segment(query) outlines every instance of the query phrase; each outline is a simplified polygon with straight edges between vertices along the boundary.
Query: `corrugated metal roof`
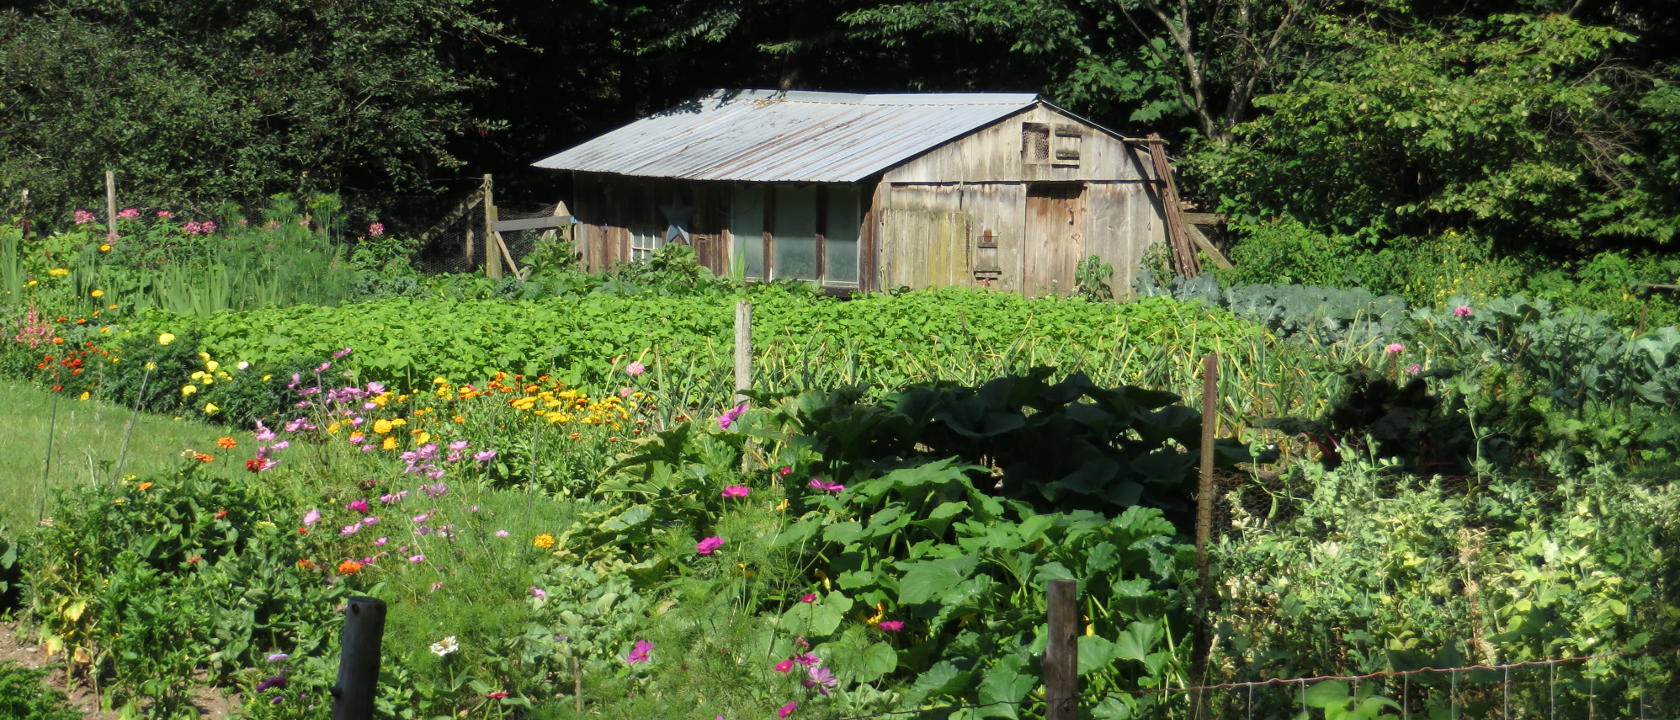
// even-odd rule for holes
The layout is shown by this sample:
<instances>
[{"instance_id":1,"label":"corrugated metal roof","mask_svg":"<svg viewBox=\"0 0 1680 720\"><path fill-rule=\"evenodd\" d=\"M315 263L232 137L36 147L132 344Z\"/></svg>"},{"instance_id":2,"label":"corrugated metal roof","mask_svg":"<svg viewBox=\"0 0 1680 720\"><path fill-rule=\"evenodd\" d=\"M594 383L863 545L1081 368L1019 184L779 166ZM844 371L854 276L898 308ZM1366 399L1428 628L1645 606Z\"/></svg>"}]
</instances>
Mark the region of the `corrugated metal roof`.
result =
<instances>
[{"instance_id":1,"label":"corrugated metal roof","mask_svg":"<svg viewBox=\"0 0 1680 720\"><path fill-rule=\"evenodd\" d=\"M927 150L1031 106L1039 97L1030 93L894 93L864 94L794 91L749 90L737 92L721 91L704 99L635 122L535 163L536 167L641 176L707 180L806 182L854 182L892 167Z\"/></svg>"}]
</instances>

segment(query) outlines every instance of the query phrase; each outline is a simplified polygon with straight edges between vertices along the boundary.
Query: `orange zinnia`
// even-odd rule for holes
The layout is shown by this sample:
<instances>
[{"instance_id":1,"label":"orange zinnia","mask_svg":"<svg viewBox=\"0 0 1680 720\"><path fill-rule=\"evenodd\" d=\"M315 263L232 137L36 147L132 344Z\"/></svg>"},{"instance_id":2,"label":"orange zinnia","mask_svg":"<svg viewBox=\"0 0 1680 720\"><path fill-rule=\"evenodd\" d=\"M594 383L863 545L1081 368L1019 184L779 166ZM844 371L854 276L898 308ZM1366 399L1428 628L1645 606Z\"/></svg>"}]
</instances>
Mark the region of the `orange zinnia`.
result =
<instances>
[{"instance_id":1,"label":"orange zinnia","mask_svg":"<svg viewBox=\"0 0 1680 720\"><path fill-rule=\"evenodd\" d=\"M215 458L209 455L201 453L199 453L194 456L198 461L207 463L212 462Z\"/></svg>"},{"instance_id":2,"label":"orange zinnia","mask_svg":"<svg viewBox=\"0 0 1680 720\"><path fill-rule=\"evenodd\" d=\"M352 560L345 560L337 566L338 573L342 575L351 575L361 570L363 566L360 562Z\"/></svg>"},{"instance_id":3,"label":"orange zinnia","mask_svg":"<svg viewBox=\"0 0 1680 720\"><path fill-rule=\"evenodd\" d=\"M229 436L224 436L216 439L216 444L223 449L231 449L237 446L237 441Z\"/></svg>"}]
</instances>

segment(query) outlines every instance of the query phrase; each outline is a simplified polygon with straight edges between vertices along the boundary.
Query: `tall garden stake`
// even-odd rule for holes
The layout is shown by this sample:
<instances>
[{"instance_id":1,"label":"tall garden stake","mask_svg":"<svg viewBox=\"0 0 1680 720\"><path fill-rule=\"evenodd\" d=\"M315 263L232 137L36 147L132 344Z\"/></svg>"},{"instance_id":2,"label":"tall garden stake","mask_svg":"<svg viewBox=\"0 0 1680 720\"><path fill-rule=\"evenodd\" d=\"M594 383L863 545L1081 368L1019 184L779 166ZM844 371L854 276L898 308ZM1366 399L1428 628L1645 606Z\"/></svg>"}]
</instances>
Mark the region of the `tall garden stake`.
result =
<instances>
[{"instance_id":1,"label":"tall garden stake","mask_svg":"<svg viewBox=\"0 0 1680 720\"><path fill-rule=\"evenodd\" d=\"M383 600L365 597L352 597L347 601L345 609L345 622L341 636L341 659L337 680L331 691L334 698L332 720L372 720L380 660L381 642L387 607Z\"/></svg>"},{"instance_id":2,"label":"tall garden stake","mask_svg":"<svg viewBox=\"0 0 1680 720\"><path fill-rule=\"evenodd\" d=\"M1079 615L1077 600L1077 581L1058 579L1049 581L1047 592L1047 642L1042 662L1047 707L1046 720L1075 720L1079 717L1078 696L1078 655L1077 650Z\"/></svg>"},{"instance_id":3,"label":"tall garden stake","mask_svg":"<svg viewBox=\"0 0 1680 720\"><path fill-rule=\"evenodd\" d=\"M744 392L752 388L752 349L751 340L752 306L750 301L741 298L736 305L734 354L735 376L735 403L747 402Z\"/></svg>"},{"instance_id":4,"label":"tall garden stake","mask_svg":"<svg viewBox=\"0 0 1680 720\"><path fill-rule=\"evenodd\" d=\"M127 424L117 463L115 479L120 480L126 459L126 454L139 411L143 401L146 387L155 366L148 365L142 379L131 416Z\"/></svg>"},{"instance_id":5,"label":"tall garden stake","mask_svg":"<svg viewBox=\"0 0 1680 720\"><path fill-rule=\"evenodd\" d=\"M1215 438L1218 419L1218 401L1217 394L1218 354L1208 354L1203 360L1202 427L1200 453L1200 473L1197 497L1196 552L1199 585L1196 600L1191 669L1192 684L1202 685L1209 653L1211 637L1208 614L1210 610L1208 596L1210 585L1207 549L1211 534L1213 497L1215 493L1213 472ZM1190 696L1190 720L1201 720L1203 708L1201 690Z\"/></svg>"},{"instance_id":6,"label":"tall garden stake","mask_svg":"<svg viewBox=\"0 0 1680 720\"><path fill-rule=\"evenodd\" d=\"M53 443L56 432L56 416L59 399L62 393L54 393L51 408L49 424L49 432L46 447L46 456L40 488L40 495L38 507L38 522L45 517L44 511L48 489L48 485L53 456Z\"/></svg>"}]
</instances>

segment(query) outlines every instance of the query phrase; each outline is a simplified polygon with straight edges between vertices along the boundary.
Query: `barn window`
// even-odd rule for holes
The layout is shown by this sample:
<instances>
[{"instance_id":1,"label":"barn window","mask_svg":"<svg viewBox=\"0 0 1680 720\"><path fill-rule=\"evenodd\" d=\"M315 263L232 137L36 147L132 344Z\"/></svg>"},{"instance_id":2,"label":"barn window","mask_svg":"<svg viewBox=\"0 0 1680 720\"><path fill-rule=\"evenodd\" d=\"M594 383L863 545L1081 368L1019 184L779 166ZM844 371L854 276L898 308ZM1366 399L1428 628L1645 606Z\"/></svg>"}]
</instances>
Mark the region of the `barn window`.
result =
<instances>
[{"instance_id":1,"label":"barn window","mask_svg":"<svg viewBox=\"0 0 1680 720\"><path fill-rule=\"evenodd\" d=\"M1060 124L1056 127L1054 140L1052 146L1053 155L1052 164L1063 167L1078 167L1080 160L1080 154L1083 130L1078 124Z\"/></svg>"},{"instance_id":2,"label":"barn window","mask_svg":"<svg viewBox=\"0 0 1680 720\"><path fill-rule=\"evenodd\" d=\"M650 227L631 227L630 231L631 235L631 260L635 262L642 262L648 260L656 250L664 244L662 230Z\"/></svg>"},{"instance_id":3,"label":"barn window","mask_svg":"<svg viewBox=\"0 0 1680 720\"><path fill-rule=\"evenodd\" d=\"M764 276L764 229L765 212L764 187L755 185L738 185L733 193L731 215L731 230L733 237L735 262L739 263L746 280L761 280Z\"/></svg>"},{"instance_id":4,"label":"barn window","mask_svg":"<svg viewBox=\"0 0 1680 720\"><path fill-rule=\"evenodd\" d=\"M828 285L857 286L859 280L859 239L861 194L857 186L830 186L825 194L824 215L823 284Z\"/></svg>"},{"instance_id":5,"label":"barn window","mask_svg":"<svg viewBox=\"0 0 1680 720\"><path fill-rule=\"evenodd\" d=\"M818 188L813 186L775 188L771 273L773 279L791 278L805 280L819 280L818 251Z\"/></svg>"},{"instance_id":6,"label":"barn window","mask_svg":"<svg viewBox=\"0 0 1680 720\"><path fill-rule=\"evenodd\" d=\"M1051 160L1051 133L1049 124L1032 122L1022 122L1022 151L1023 161L1028 164L1048 164Z\"/></svg>"}]
</instances>

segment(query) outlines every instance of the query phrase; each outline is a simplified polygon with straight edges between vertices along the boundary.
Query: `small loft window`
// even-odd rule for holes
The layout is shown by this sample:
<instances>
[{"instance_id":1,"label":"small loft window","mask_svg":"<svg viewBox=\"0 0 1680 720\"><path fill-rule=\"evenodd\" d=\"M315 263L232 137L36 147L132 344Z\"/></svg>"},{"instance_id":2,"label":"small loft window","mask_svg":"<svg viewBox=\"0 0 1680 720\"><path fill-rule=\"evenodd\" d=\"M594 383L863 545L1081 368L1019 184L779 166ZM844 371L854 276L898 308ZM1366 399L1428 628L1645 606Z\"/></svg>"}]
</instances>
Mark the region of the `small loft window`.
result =
<instances>
[{"instance_id":1,"label":"small loft window","mask_svg":"<svg viewBox=\"0 0 1680 720\"><path fill-rule=\"evenodd\" d=\"M1080 156L1081 144L1084 132L1080 126L1072 124L1059 124L1055 130L1055 135L1052 148L1053 156L1052 164L1064 167L1077 167L1080 162Z\"/></svg>"},{"instance_id":2,"label":"small loft window","mask_svg":"<svg viewBox=\"0 0 1680 720\"><path fill-rule=\"evenodd\" d=\"M1023 161L1027 164L1047 164L1051 162L1051 129L1047 123L1023 122L1022 127L1022 153Z\"/></svg>"}]
</instances>

